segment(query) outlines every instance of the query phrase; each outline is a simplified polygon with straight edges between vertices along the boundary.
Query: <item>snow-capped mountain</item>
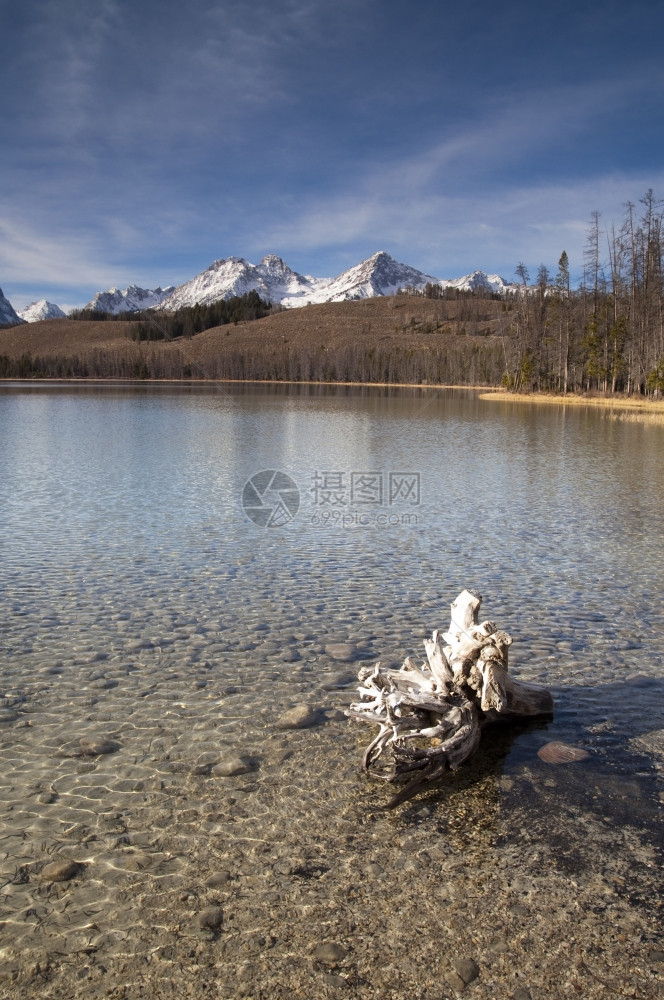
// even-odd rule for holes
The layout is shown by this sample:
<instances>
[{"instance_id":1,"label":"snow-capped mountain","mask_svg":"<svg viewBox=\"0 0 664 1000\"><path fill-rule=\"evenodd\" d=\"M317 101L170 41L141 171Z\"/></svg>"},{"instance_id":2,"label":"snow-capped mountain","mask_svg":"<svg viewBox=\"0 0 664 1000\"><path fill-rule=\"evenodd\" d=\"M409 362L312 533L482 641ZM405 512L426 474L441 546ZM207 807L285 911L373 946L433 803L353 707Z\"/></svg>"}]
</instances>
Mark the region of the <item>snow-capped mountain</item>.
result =
<instances>
[{"instance_id":1,"label":"snow-capped mountain","mask_svg":"<svg viewBox=\"0 0 664 1000\"><path fill-rule=\"evenodd\" d=\"M255 291L265 300L280 304L286 299L295 304L314 292L326 280L303 276L290 269L281 258L275 255L267 255L257 266L240 257L232 257L215 261L203 272L177 288L162 302L160 308L172 310L197 304L206 305L225 299Z\"/></svg>"},{"instance_id":2,"label":"snow-capped mountain","mask_svg":"<svg viewBox=\"0 0 664 1000\"><path fill-rule=\"evenodd\" d=\"M18 314L25 322L30 323L48 319L59 318L63 318L67 315L57 304L51 303L44 299L29 304L25 309L19 311Z\"/></svg>"},{"instance_id":3,"label":"snow-capped mountain","mask_svg":"<svg viewBox=\"0 0 664 1000\"><path fill-rule=\"evenodd\" d=\"M163 289L159 287L153 290L140 288L140 287L133 285L121 290L114 287L105 292L100 292L83 308L91 310L116 314L127 312L133 312L158 306L173 290L173 285Z\"/></svg>"},{"instance_id":4,"label":"snow-capped mountain","mask_svg":"<svg viewBox=\"0 0 664 1000\"><path fill-rule=\"evenodd\" d=\"M514 288L497 275L487 275L481 270L457 279L439 279L397 261L386 252L380 251L334 278L318 278L294 272L278 255L268 254L256 265L240 257L231 257L214 261L207 269L176 288L148 290L132 286L122 291L114 288L96 295L86 308L113 313L128 313L143 309L156 308L171 311L200 304L205 305L255 291L265 300L288 307L296 307L308 304L354 300L394 294L400 289L409 288L422 291L428 283L463 290L479 290L504 294Z\"/></svg>"},{"instance_id":5,"label":"snow-capped mountain","mask_svg":"<svg viewBox=\"0 0 664 1000\"><path fill-rule=\"evenodd\" d=\"M380 251L361 263L349 269L330 282L326 290L327 296L326 301L340 301L395 294L401 289L407 288L422 289L429 283L436 283L437 279L407 265L398 262L384 251Z\"/></svg>"},{"instance_id":6,"label":"snow-capped mountain","mask_svg":"<svg viewBox=\"0 0 664 1000\"><path fill-rule=\"evenodd\" d=\"M437 279L437 283L444 288L453 288L466 291L483 291L489 293L505 294L518 288L515 284L505 282L501 277L495 274L488 275L479 269L470 274L457 279L448 280L444 279Z\"/></svg>"},{"instance_id":7,"label":"snow-capped mountain","mask_svg":"<svg viewBox=\"0 0 664 1000\"><path fill-rule=\"evenodd\" d=\"M305 296L305 302L335 302L395 294L399 289L408 288L423 289L427 283L436 283L437 279L397 261L384 251L380 251L333 279L318 279L318 286ZM284 306L293 306L305 303L290 298L281 301Z\"/></svg>"},{"instance_id":8,"label":"snow-capped mountain","mask_svg":"<svg viewBox=\"0 0 664 1000\"><path fill-rule=\"evenodd\" d=\"M0 326L9 325L17 325L23 323L24 321L15 311L0 289Z\"/></svg>"},{"instance_id":9,"label":"snow-capped mountain","mask_svg":"<svg viewBox=\"0 0 664 1000\"><path fill-rule=\"evenodd\" d=\"M335 278L316 278L295 273L278 255L267 255L257 266L237 256L216 261L202 273L177 288L160 303L161 309L173 310L198 303L205 305L255 290L263 299L289 307L391 294L407 286L421 288L437 279L398 262L385 252L379 252Z\"/></svg>"}]
</instances>

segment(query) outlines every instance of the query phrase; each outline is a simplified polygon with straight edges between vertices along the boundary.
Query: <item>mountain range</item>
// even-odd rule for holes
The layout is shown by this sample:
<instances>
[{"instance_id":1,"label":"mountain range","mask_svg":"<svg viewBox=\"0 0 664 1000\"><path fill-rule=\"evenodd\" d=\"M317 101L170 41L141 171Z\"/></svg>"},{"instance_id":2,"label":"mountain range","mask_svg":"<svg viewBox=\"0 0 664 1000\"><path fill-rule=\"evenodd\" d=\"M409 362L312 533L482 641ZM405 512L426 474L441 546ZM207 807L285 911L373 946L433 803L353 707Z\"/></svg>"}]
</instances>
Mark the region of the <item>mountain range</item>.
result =
<instances>
[{"instance_id":1,"label":"mountain range","mask_svg":"<svg viewBox=\"0 0 664 1000\"><path fill-rule=\"evenodd\" d=\"M457 279L440 279L398 262L383 250L333 278L319 278L294 272L278 255L268 254L256 265L240 257L231 257L214 261L207 269L178 287L145 289L132 285L122 290L115 287L95 295L85 308L90 310L115 314L130 313L145 309L175 310L200 304L205 305L255 291L265 300L290 308L312 304L362 299L393 294L404 288L423 290L427 284L462 290L481 290L487 293L506 294L516 288L495 274L488 275L479 270ZM51 318L63 314L59 307L44 300L30 305L17 316L8 301L3 297L0 301L0 324ZM15 318L3 319L3 301Z\"/></svg>"},{"instance_id":2,"label":"mountain range","mask_svg":"<svg viewBox=\"0 0 664 1000\"><path fill-rule=\"evenodd\" d=\"M160 305L169 294L175 291L174 285L163 289L159 288L152 290L140 288L134 284L121 291L115 287L105 292L98 292L84 308L102 312L106 312L114 314L127 313L153 308Z\"/></svg>"}]
</instances>

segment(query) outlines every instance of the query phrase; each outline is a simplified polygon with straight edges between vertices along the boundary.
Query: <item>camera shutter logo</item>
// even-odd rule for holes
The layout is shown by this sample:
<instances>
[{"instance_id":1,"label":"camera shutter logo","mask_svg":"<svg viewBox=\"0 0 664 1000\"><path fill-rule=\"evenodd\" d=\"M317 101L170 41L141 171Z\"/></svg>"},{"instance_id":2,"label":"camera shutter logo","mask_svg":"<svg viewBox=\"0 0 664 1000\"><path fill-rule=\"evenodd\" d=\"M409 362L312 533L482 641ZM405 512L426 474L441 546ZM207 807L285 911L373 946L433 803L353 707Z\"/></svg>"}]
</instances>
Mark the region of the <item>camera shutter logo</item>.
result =
<instances>
[{"instance_id":1,"label":"camera shutter logo","mask_svg":"<svg viewBox=\"0 0 664 1000\"><path fill-rule=\"evenodd\" d=\"M280 527L290 522L298 512L300 504L300 495L298 487L291 477L279 470L265 470L254 475L245 483L242 495L242 505L247 516L257 525L265 528Z\"/></svg>"}]
</instances>

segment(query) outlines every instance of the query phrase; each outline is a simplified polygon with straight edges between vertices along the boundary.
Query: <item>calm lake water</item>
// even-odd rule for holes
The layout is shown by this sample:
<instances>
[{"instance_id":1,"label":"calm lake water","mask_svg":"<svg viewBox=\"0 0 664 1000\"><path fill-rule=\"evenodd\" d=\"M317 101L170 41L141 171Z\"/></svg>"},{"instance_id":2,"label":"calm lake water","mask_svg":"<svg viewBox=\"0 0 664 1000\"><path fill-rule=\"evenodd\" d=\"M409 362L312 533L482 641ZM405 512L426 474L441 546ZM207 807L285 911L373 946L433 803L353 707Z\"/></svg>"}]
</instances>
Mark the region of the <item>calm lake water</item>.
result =
<instances>
[{"instance_id":1,"label":"calm lake water","mask_svg":"<svg viewBox=\"0 0 664 1000\"><path fill-rule=\"evenodd\" d=\"M661 813L664 752L664 428L611 419L597 410L487 402L471 391L287 386L96 386L0 384L0 579L4 625L0 634L0 952L7 995L94 996L104 983L177 994L194 978L222 996L282 996L303 982L301 996L328 996L351 985L359 996L447 996L454 987L454 941L475 909L491 918L458 953L480 968L473 996L510 996L518 985L536 992L562 985L561 957L570 994L655 996L660 978ZM353 698L353 678L361 661L422 655L422 637L449 622L449 604L464 587L483 594L482 613L513 635L510 668L517 676L550 686L556 699L555 717L500 734L465 775L394 813L377 812L389 793L357 772L369 736L340 714ZM559 768L539 761L537 749L554 738L583 746L589 760ZM279 715L297 703L324 709L317 726L292 732L279 728ZM394 910L414 916L386 973L376 948L397 933L390 924ZM75 878L51 882L41 873L53 859L77 862ZM435 961L424 951L422 924L448 943ZM332 962L313 952L322 939L338 944L345 954ZM200 915L207 905L224 912L221 928ZM223 763L244 758L245 773L223 775ZM335 642L353 646L343 661L325 649ZM102 754L89 753L85 742L111 741ZM570 930L570 900L581 913Z\"/></svg>"}]
</instances>

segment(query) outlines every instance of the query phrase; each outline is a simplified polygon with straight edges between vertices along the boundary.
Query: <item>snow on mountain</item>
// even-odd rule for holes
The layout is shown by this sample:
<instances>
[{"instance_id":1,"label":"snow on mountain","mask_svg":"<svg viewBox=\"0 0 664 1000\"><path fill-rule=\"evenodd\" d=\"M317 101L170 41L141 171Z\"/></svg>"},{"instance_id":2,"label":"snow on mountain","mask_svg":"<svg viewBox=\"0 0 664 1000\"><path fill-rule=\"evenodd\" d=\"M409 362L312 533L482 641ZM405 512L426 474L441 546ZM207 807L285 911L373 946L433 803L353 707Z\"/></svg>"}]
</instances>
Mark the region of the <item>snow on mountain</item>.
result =
<instances>
[{"instance_id":1,"label":"snow on mountain","mask_svg":"<svg viewBox=\"0 0 664 1000\"><path fill-rule=\"evenodd\" d=\"M225 299L255 291L265 300L278 304L287 299L298 300L316 290L321 280L300 275L289 268L281 258L275 255L267 255L257 266L240 257L231 257L215 261L203 272L177 288L162 302L160 308L172 310L197 304L206 305Z\"/></svg>"},{"instance_id":2,"label":"snow on mountain","mask_svg":"<svg viewBox=\"0 0 664 1000\"><path fill-rule=\"evenodd\" d=\"M158 288L153 290L145 289L132 285L121 291L114 287L107 291L95 294L94 298L84 308L96 311L116 314L128 312L133 312L158 306L174 289L170 286L164 289Z\"/></svg>"},{"instance_id":3,"label":"snow on mountain","mask_svg":"<svg viewBox=\"0 0 664 1000\"><path fill-rule=\"evenodd\" d=\"M240 257L215 260L207 269L176 288L146 290L132 286L122 291L114 288L107 292L98 293L86 308L114 313L132 312L140 309L155 308L171 311L200 304L206 305L255 291L265 300L288 307L296 307L308 304L354 300L394 294L401 289L423 290L427 283L465 290L505 293L514 288L497 275L487 275L481 270L454 280L436 278L397 261L384 251L380 251L334 278L317 278L295 272L278 255L268 254L256 265Z\"/></svg>"},{"instance_id":4,"label":"snow on mountain","mask_svg":"<svg viewBox=\"0 0 664 1000\"><path fill-rule=\"evenodd\" d=\"M364 261L344 272L336 278L329 280L320 291L324 296L315 301L332 302L361 299L394 294L400 289L406 288L423 289L427 283L436 283L438 279L398 262L384 251L379 251Z\"/></svg>"},{"instance_id":5,"label":"snow on mountain","mask_svg":"<svg viewBox=\"0 0 664 1000\"><path fill-rule=\"evenodd\" d=\"M17 325L23 323L24 321L15 311L0 289L0 326L9 325Z\"/></svg>"},{"instance_id":6,"label":"snow on mountain","mask_svg":"<svg viewBox=\"0 0 664 1000\"><path fill-rule=\"evenodd\" d=\"M19 311L18 315L26 322L30 323L48 319L59 318L63 318L67 315L59 306L44 299L29 304L25 309Z\"/></svg>"},{"instance_id":7,"label":"snow on mountain","mask_svg":"<svg viewBox=\"0 0 664 1000\"><path fill-rule=\"evenodd\" d=\"M307 304L364 298L395 293L398 289L408 286L420 288L437 280L397 261L384 252L379 252L335 278L327 279L301 275L293 271L278 255L267 255L257 266L237 256L216 261L202 273L179 287L161 302L160 308L172 310L198 303L205 305L221 300L255 291L264 299L290 308Z\"/></svg>"},{"instance_id":8,"label":"snow on mountain","mask_svg":"<svg viewBox=\"0 0 664 1000\"><path fill-rule=\"evenodd\" d=\"M435 279L444 288L453 288L466 291L482 291L490 293L504 294L515 290L518 286L506 282L498 275L494 274L488 275L479 269L470 274L453 280Z\"/></svg>"},{"instance_id":9,"label":"snow on mountain","mask_svg":"<svg viewBox=\"0 0 664 1000\"><path fill-rule=\"evenodd\" d=\"M256 269L261 279L265 282L266 288L274 296L270 301L283 303L285 299L291 298L296 299L310 294L326 283L326 279L318 279L311 276L305 276L293 271L279 256L272 254L266 255Z\"/></svg>"}]
</instances>

